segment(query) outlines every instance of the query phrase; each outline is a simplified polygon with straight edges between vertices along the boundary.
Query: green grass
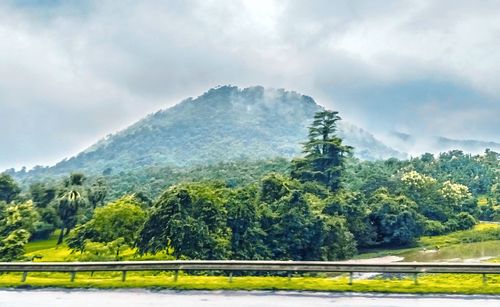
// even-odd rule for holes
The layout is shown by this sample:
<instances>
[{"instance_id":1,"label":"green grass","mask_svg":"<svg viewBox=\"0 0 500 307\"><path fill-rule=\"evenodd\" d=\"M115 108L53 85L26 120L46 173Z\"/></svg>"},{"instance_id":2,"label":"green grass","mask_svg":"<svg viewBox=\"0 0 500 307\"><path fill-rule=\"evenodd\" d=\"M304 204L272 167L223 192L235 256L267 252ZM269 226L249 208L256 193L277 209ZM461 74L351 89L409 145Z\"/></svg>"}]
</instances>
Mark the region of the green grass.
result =
<instances>
[{"instance_id":1,"label":"green grass","mask_svg":"<svg viewBox=\"0 0 500 307\"><path fill-rule=\"evenodd\" d=\"M353 285L349 285L346 277L333 278L319 277L294 277L290 279L283 277L234 277L231 283L226 276L180 276L176 282L170 273L151 274L130 272L125 282L121 282L121 273L97 273L92 276L88 273L78 273L74 282L70 282L70 274L62 273L31 273L25 282L21 283L21 273L12 273L0 275L0 287L28 288L49 287L72 288L102 288L106 289L119 288L143 288L189 290L284 290L307 291L338 291L400 293L450 293L473 294L500 294L500 276L488 276L488 283L483 285L481 275L457 275L429 274L419 277L419 284L415 285L412 278L392 279L354 280Z\"/></svg>"},{"instance_id":2,"label":"green grass","mask_svg":"<svg viewBox=\"0 0 500 307\"><path fill-rule=\"evenodd\" d=\"M71 249L68 248L66 244L57 245L59 233L57 230L55 233L50 236L48 240L38 240L27 243L25 247L25 256L33 261L42 262L53 262L76 261L78 260L78 254L72 253ZM159 253L155 255L145 255L141 256L137 255L136 251L132 249L128 249L121 253L122 260L167 260L172 258L164 253Z\"/></svg>"},{"instance_id":3,"label":"green grass","mask_svg":"<svg viewBox=\"0 0 500 307\"><path fill-rule=\"evenodd\" d=\"M454 244L467 243L479 242L495 240L500 240L500 224L494 223L480 223L472 229L468 230L454 232L446 235L427 237L422 237L419 241L419 245L422 246L431 247L440 246L440 247Z\"/></svg>"},{"instance_id":4,"label":"green grass","mask_svg":"<svg viewBox=\"0 0 500 307\"><path fill-rule=\"evenodd\" d=\"M55 231L47 240L40 240L29 242L25 245L25 252L26 254L31 253L42 250L44 250L52 248L56 246L59 234L59 231Z\"/></svg>"}]
</instances>

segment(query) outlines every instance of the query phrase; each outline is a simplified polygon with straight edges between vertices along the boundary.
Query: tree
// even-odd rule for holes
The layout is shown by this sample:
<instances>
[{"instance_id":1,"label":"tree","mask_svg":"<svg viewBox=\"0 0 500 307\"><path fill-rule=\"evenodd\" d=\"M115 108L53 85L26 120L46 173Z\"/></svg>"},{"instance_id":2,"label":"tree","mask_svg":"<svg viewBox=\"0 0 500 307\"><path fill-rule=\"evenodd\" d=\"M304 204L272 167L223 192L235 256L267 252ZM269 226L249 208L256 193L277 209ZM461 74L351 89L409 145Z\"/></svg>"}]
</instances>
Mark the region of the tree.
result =
<instances>
[{"instance_id":1,"label":"tree","mask_svg":"<svg viewBox=\"0 0 500 307\"><path fill-rule=\"evenodd\" d=\"M302 181L317 181L327 186L333 192L340 190L342 178L341 178L346 156L352 151L352 147L343 145L342 140L336 135L337 129L337 122L341 119L337 112L325 110L315 113L314 120L309 130L309 140L304 145L304 158L294 160L293 163L292 177L296 178Z\"/></svg>"},{"instance_id":2,"label":"tree","mask_svg":"<svg viewBox=\"0 0 500 307\"><path fill-rule=\"evenodd\" d=\"M137 245L140 253L154 253L171 250L173 255L177 258L184 257L191 259L227 259L230 255L230 247L231 232L226 223L227 219L227 211L224 204L223 189L220 185L208 183L198 183L196 184L185 184L169 188L165 191L152 208L140 233Z\"/></svg>"},{"instance_id":3,"label":"tree","mask_svg":"<svg viewBox=\"0 0 500 307\"><path fill-rule=\"evenodd\" d=\"M0 261L8 261L20 259L24 253L24 246L28 241L35 226L38 220L38 215L33 206L32 201L29 201L19 204L12 203L8 205L4 203L0 202Z\"/></svg>"},{"instance_id":4,"label":"tree","mask_svg":"<svg viewBox=\"0 0 500 307\"><path fill-rule=\"evenodd\" d=\"M321 255L320 252L321 242L320 238L321 232L321 223L318 217L314 215L309 205L298 190L293 190L287 195L269 204L265 203L261 204L262 216L261 221L262 227L266 234L264 241L271 252L271 259L284 260L307 260L320 259Z\"/></svg>"},{"instance_id":5,"label":"tree","mask_svg":"<svg viewBox=\"0 0 500 307\"><path fill-rule=\"evenodd\" d=\"M450 208L440 202L440 196L438 190L439 184L437 180L431 176L425 175L413 170L406 172L401 175L401 188L405 195L411 199L417 204L419 212L429 219L443 222L446 221L450 214Z\"/></svg>"},{"instance_id":6,"label":"tree","mask_svg":"<svg viewBox=\"0 0 500 307\"><path fill-rule=\"evenodd\" d=\"M91 205L94 210L98 204L99 205L103 203L106 197L107 193L107 188L105 183L103 179L99 179L91 185L92 186L87 189L87 195L89 202Z\"/></svg>"},{"instance_id":7,"label":"tree","mask_svg":"<svg viewBox=\"0 0 500 307\"><path fill-rule=\"evenodd\" d=\"M414 243L416 239L420 236L423 231L422 219L418 214L416 210L416 204L405 196L393 196L385 189L380 189L373 195L369 201L369 205L371 210L370 220L376 231L378 244L399 245L408 245Z\"/></svg>"},{"instance_id":8,"label":"tree","mask_svg":"<svg viewBox=\"0 0 500 307\"><path fill-rule=\"evenodd\" d=\"M0 215L1 225L1 231L4 235L17 229L26 229L29 233L33 232L35 228L35 224L39 218L39 216L35 210L32 201L27 201L23 203L13 203L3 206L2 211Z\"/></svg>"},{"instance_id":9,"label":"tree","mask_svg":"<svg viewBox=\"0 0 500 307\"><path fill-rule=\"evenodd\" d=\"M48 186L44 183L33 183L29 188L29 192L34 203L38 208L46 208L50 203L52 201L56 198L57 194L57 189L52 186Z\"/></svg>"},{"instance_id":10,"label":"tree","mask_svg":"<svg viewBox=\"0 0 500 307\"><path fill-rule=\"evenodd\" d=\"M0 261L9 261L16 260L23 257L22 256L24 253L24 247L30 237L30 233L24 229L18 229L11 232L5 237L1 238L0 245Z\"/></svg>"},{"instance_id":11,"label":"tree","mask_svg":"<svg viewBox=\"0 0 500 307\"><path fill-rule=\"evenodd\" d=\"M137 238L138 231L145 221L146 215L142 209L141 204L137 202L133 196L127 195L116 201L110 203L103 207L96 208L91 219L86 223L75 228L72 236L67 241L69 247L75 250L84 251L86 247L86 242L97 242L107 244L111 242L122 242L123 245L133 246ZM121 239L121 241L116 240Z\"/></svg>"},{"instance_id":12,"label":"tree","mask_svg":"<svg viewBox=\"0 0 500 307\"><path fill-rule=\"evenodd\" d=\"M356 242L353 235L347 226L346 219L342 217L338 216L320 215L322 228L321 233L321 252L320 250L321 260L326 261L348 259L355 255L357 251Z\"/></svg>"},{"instance_id":13,"label":"tree","mask_svg":"<svg viewBox=\"0 0 500 307\"><path fill-rule=\"evenodd\" d=\"M356 192L352 192L344 190L341 190L333 196L328 197L325 201L325 207L323 211L324 215L345 217L347 227L354 236L359 246L369 246L375 243L375 233L369 219L369 209L362 194Z\"/></svg>"},{"instance_id":14,"label":"tree","mask_svg":"<svg viewBox=\"0 0 500 307\"><path fill-rule=\"evenodd\" d=\"M464 230L472 228L477 222L475 218L473 216L466 212L460 212L457 216L451 217L450 218L444 225L446 229L446 231L451 232L453 231Z\"/></svg>"},{"instance_id":15,"label":"tree","mask_svg":"<svg viewBox=\"0 0 500 307\"><path fill-rule=\"evenodd\" d=\"M35 231L32 234L31 239L37 240L42 239L47 239L57 227L59 222L56 210L52 203L57 198L57 188L54 186L48 185L42 182L36 182L38 183L31 184L29 188L29 193L37 211L40 216L40 221L37 222Z\"/></svg>"},{"instance_id":16,"label":"tree","mask_svg":"<svg viewBox=\"0 0 500 307\"><path fill-rule=\"evenodd\" d=\"M78 210L84 205L84 200L79 191L74 189L70 189L58 199L57 212L61 222L60 227L60 232L59 237L57 243L59 246L63 241L63 237L68 234L71 229L76 225L77 221Z\"/></svg>"},{"instance_id":17,"label":"tree","mask_svg":"<svg viewBox=\"0 0 500 307\"><path fill-rule=\"evenodd\" d=\"M353 255L356 250L353 235L347 230L345 218L325 215L314 210L315 207L304 192L301 185L295 180L276 174L270 174L261 180L261 189L259 197L259 206L261 227L265 234L263 241L270 253L270 259L293 260L331 260L344 259Z\"/></svg>"},{"instance_id":18,"label":"tree","mask_svg":"<svg viewBox=\"0 0 500 307\"><path fill-rule=\"evenodd\" d=\"M0 174L0 201L4 201L8 203L9 203L14 200L14 199L21 191L21 190L12 177L6 174Z\"/></svg>"},{"instance_id":19,"label":"tree","mask_svg":"<svg viewBox=\"0 0 500 307\"><path fill-rule=\"evenodd\" d=\"M82 186L86 180L86 178L84 174L82 173L71 173L69 177L64 182L66 187L77 186Z\"/></svg>"},{"instance_id":20,"label":"tree","mask_svg":"<svg viewBox=\"0 0 500 307\"><path fill-rule=\"evenodd\" d=\"M443 197L445 199L452 203L455 207L459 207L462 202L468 199L472 196L467 186L460 184L454 183L448 180L444 182L440 190L439 191Z\"/></svg>"},{"instance_id":21,"label":"tree","mask_svg":"<svg viewBox=\"0 0 500 307\"><path fill-rule=\"evenodd\" d=\"M256 201L258 192L256 187L252 185L247 187L236 189L230 193L226 206L228 213L227 225L231 230L231 249L232 259L246 259L257 260L270 258L270 251L264 243L265 232L263 231L260 223L261 213Z\"/></svg>"}]
</instances>

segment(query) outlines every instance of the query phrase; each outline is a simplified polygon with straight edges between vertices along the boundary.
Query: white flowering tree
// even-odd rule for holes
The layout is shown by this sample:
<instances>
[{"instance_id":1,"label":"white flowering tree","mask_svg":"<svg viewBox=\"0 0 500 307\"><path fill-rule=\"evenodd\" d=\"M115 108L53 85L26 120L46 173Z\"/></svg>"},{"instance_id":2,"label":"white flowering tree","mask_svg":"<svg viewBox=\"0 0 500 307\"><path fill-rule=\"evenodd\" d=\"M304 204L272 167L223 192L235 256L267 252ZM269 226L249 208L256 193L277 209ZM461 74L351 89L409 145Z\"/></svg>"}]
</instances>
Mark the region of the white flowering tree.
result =
<instances>
[{"instance_id":1,"label":"white flowering tree","mask_svg":"<svg viewBox=\"0 0 500 307\"><path fill-rule=\"evenodd\" d=\"M437 180L430 176L428 176L412 170L402 174L401 178L404 194L411 198L418 206L418 211L426 217L433 220L445 221L447 218L444 208L440 207L438 199L440 198L438 191L439 186Z\"/></svg>"},{"instance_id":2,"label":"white flowering tree","mask_svg":"<svg viewBox=\"0 0 500 307\"><path fill-rule=\"evenodd\" d=\"M425 225L429 226L426 232L436 234L436 232L443 232L469 228L477 222L471 214L474 210L475 203L467 186L453 182L448 180L442 183L430 176L414 171L409 171L402 174L401 178L404 193L410 197L418 206L418 211L428 219Z\"/></svg>"},{"instance_id":3,"label":"white flowering tree","mask_svg":"<svg viewBox=\"0 0 500 307\"><path fill-rule=\"evenodd\" d=\"M442 186L439 190L443 198L457 205L466 200L472 197L472 195L469 191L468 187L464 185L456 183L454 183L448 180L444 182Z\"/></svg>"},{"instance_id":4,"label":"white flowering tree","mask_svg":"<svg viewBox=\"0 0 500 307\"><path fill-rule=\"evenodd\" d=\"M429 189L430 188L434 187L437 182L438 181L430 176L429 176L422 174L419 173L415 171L411 171L404 173L401 178L402 182L407 186L412 189L418 191L424 191Z\"/></svg>"}]
</instances>

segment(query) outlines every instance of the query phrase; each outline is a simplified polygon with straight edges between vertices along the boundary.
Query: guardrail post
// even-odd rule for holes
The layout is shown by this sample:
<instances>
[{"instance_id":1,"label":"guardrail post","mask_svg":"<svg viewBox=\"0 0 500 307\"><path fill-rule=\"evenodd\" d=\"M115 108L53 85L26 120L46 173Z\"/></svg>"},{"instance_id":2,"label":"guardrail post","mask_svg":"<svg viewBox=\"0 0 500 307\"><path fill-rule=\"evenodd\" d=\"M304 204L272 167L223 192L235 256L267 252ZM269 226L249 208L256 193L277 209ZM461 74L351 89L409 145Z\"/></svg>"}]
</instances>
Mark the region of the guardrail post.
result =
<instances>
[{"instance_id":1,"label":"guardrail post","mask_svg":"<svg viewBox=\"0 0 500 307\"><path fill-rule=\"evenodd\" d=\"M418 273L414 273L413 277L414 281L414 284L416 285L420 284L418 282Z\"/></svg>"},{"instance_id":2,"label":"guardrail post","mask_svg":"<svg viewBox=\"0 0 500 307\"><path fill-rule=\"evenodd\" d=\"M24 271L22 275L21 281L23 284L26 280L28 273L29 272Z\"/></svg>"},{"instance_id":3,"label":"guardrail post","mask_svg":"<svg viewBox=\"0 0 500 307\"><path fill-rule=\"evenodd\" d=\"M178 277L179 271L177 270L175 270L174 275L174 282L177 282L178 281Z\"/></svg>"},{"instance_id":4,"label":"guardrail post","mask_svg":"<svg viewBox=\"0 0 500 307\"><path fill-rule=\"evenodd\" d=\"M487 277L485 273L483 273L482 276L482 281L483 285L487 285Z\"/></svg>"},{"instance_id":5,"label":"guardrail post","mask_svg":"<svg viewBox=\"0 0 500 307\"><path fill-rule=\"evenodd\" d=\"M126 278L127 271L122 271L122 276L121 281L124 282L125 282Z\"/></svg>"},{"instance_id":6,"label":"guardrail post","mask_svg":"<svg viewBox=\"0 0 500 307\"><path fill-rule=\"evenodd\" d=\"M353 283L353 276L354 272L349 272L349 283L347 284L352 285Z\"/></svg>"},{"instance_id":7,"label":"guardrail post","mask_svg":"<svg viewBox=\"0 0 500 307\"><path fill-rule=\"evenodd\" d=\"M292 275L290 271L287 272L288 281L291 281Z\"/></svg>"},{"instance_id":8,"label":"guardrail post","mask_svg":"<svg viewBox=\"0 0 500 307\"><path fill-rule=\"evenodd\" d=\"M73 271L73 272L70 273L70 277L71 275L70 280L72 282L74 282L76 274L77 273Z\"/></svg>"},{"instance_id":9,"label":"guardrail post","mask_svg":"<svg viewBox=\"0 0 500 307\"><path fill-rule=\"evenodd\" d=\"M229 274L229 283L232 283L233 279L233 274L232 270Z\"/></svg>"}]
</instances>

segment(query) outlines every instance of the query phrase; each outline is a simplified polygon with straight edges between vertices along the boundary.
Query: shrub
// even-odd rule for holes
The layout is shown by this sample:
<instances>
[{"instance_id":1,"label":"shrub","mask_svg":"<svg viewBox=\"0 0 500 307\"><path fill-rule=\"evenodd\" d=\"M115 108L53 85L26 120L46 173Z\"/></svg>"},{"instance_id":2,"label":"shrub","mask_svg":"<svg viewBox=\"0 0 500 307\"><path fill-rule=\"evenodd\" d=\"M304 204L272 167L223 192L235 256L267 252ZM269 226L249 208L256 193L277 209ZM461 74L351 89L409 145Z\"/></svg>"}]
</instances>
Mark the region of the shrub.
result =
<instances>
[{"instance_id":1,"label":"shrub","mask_svg":"<svg viewBox=\"0 0 500 307\"><path fill-rule=\"evenodd\" d=\"M424 223L424 234L429 236L440 235L445 233L446 232L446 228L441 222L433 220L425 220Z\"/></svg>"}]
</instances>

